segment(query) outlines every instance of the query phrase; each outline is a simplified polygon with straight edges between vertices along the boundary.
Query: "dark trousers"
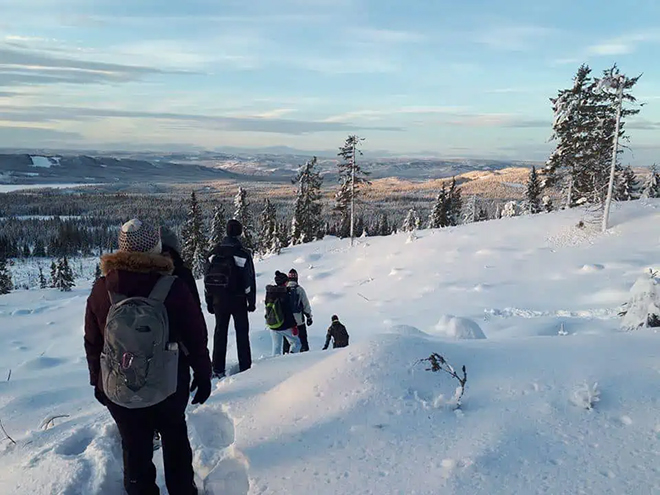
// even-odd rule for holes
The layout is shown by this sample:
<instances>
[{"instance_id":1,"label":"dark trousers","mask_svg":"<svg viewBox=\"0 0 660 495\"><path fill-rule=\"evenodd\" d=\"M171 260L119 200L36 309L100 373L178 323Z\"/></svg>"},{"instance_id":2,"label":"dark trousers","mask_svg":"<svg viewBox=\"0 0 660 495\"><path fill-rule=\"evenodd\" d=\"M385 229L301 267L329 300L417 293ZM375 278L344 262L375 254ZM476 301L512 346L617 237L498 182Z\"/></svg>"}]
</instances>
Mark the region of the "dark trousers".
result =
<instances>
[{"instance_id":1,"label":"dark trousers","mask_svg":"<svg viewBox=\"0 0 660 495\"><path fill-rule=\"evenodd\" d=\"M298 325L299 336L301 343L301 348L300 352L305 352L309 351L308 334L306 325ZM290 352L290 346L288 340L284 339L283 353L285 354Z\"/></svg>"},{"instance_id":2,"label":"dark trousers","mask_svg":"<svg viewBox=\"0 0 660 495\"><path fill-rule=\"evenodd\" d=\"M213 370L215 373L224 374L226 367L226 358L228 335L228 331L230 318L233 318L235 331L239 366L240 371L244 371L250 368L252 364L251 352L249 336L249 322L246 302L243 300L236 304L215 309L216 323L214 335L213 358Z\"/></svg>"},{"instance_id":3,"label":"dark trousers","mask_svg":"<svg viewBox=\"0 0 660 495\"><path fill-rule=\"evenodd\" d=\"M124 472L124 486L128 495L159 495L159 489L156 483L156 469L152 461L154 432L160 432L167 490L170 495L197 495L192 464L192 454L185 417L185 410L189 396L187 382L174 395L157 405L142 409L128 409L109 402L108 408L119 429L122 441Z\"/></svg>"}]
</instances>

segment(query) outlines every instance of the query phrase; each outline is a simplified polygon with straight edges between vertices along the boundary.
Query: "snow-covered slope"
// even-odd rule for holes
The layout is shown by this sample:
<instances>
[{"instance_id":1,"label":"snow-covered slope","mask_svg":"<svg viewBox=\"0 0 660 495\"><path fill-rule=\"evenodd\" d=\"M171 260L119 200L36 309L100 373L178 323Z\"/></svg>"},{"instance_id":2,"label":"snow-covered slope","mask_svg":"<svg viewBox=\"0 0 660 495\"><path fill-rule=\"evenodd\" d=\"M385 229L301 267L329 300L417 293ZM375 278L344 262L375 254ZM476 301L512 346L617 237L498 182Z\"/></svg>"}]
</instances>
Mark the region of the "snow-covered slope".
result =
<instances>
[{"instance_id":1,"label":"snow-covered slope","mask_svg":"<svg viewBox=\"0 0 660 495\"><path fill-rule=\"evenodd\" d=\"M219 383L207 405L188 409L196 470L218 494L477 494L548 493L554 494L659 493L660 399L656 392L660 368L660 339L653 332L620 333L617 313L635 279L648 267L659 263L660 202L634 202L618 206L613 216L615 227L606 235L575 228L583 212L574 211L502 220L422 233L411 243L405 235L362 239L352 250L346 241L331 239L291 249L256 264L262 290L276 271L296 267L312 301L315 323L310 329L311 353L270 359L270 336L262 329L261 308L252 317L253 369ZM118 435L107 413L95 402L88 384L82 344L83 310L88 284L67 294L50 291L17 292L0 298L0 376L12 379L0 382L0 421L18 444L0 440L0 494L120 494L121 459ZM419 360L440 352L453 366L467 368L468 381L462 409L456 412L450 403L457 383L445 374L427 372ZM343 350L320 352L330 315L337 313L351 333L351 347ZM42 429L40 425L55 415L66 415Z\"/></svg>"}]
</instances>

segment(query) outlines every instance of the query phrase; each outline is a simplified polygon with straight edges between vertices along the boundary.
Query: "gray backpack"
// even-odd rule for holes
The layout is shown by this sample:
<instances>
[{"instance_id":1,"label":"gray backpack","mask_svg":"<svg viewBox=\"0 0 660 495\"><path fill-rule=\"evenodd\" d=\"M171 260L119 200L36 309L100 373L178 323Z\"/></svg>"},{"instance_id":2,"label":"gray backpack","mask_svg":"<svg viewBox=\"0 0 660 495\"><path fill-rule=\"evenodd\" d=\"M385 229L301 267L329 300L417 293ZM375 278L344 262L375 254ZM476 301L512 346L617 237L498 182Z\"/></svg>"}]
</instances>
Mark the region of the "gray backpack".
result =
<instances>
[{"instance_id":1,"label":"gray backpack","mask_svg":"<svg viewBox=\"0 0 660 495\"><path fill-rule=\"evenodd\" d=\"M160 403L175 392L177 388L178 362L179 353L178 344L170 341L168 314L164 302L176 277L172 276L164 276L159 279L148 297L129 297L109 292L111 306L107 316L104 337L104 347L101 356L101 374L103 389L109 400L118 405L131 409L144 408Z\"/></svg>"}]
</instances>

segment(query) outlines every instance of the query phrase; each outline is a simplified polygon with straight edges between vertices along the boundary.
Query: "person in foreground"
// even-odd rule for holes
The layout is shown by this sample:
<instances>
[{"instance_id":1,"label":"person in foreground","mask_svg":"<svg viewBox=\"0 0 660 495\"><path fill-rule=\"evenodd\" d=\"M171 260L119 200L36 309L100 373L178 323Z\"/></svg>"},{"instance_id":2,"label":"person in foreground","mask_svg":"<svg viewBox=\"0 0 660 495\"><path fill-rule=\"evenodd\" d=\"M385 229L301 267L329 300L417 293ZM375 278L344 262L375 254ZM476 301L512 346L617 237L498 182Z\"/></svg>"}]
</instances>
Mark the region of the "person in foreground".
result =
<instances>
[{"instance_id":1,"label":"person in foreground","mask_svg":"<svg viewBox=\"0 0 660 495\"><path fill-rule=\"evenodd\" d=\"M95 282L87 302L84 341L90 377L96 399L107 408L117 425L122 441L125 489L128 495L155 495L160 493L156 481L156 469L152 461L154 431L161 434L166 486L170 495L196 495L191 447L189 442L185 414L190 392L196 390L192 404L203 404L211 394L211 364L207 347L207 331L201 310L183 281L171 275L174 269L172 259L161 254L161 242L158 230L135 219L123 224L119 236L119 251L101 257L102 277ZM193 380L190 388L190 367L193 371Z\"/></svg>"},{"instance_id":2,"label":"person in foreground","mask_svg":"<svg viewBox=\"0 0 660 495\"><path fill-rule=\"evenodd\" d=\"M205 287L205 296L208 312L216 316L213 351L213 375L217 378L224 378L226 371L226 357L229 322L233 316L240 372L250 369L252 362L249 335L249 325L248 312L256 311L256 280L252 255L242 244L239 238L244 230L241 223L233 219L227 223L227 235L220 244L213 249L209 256L209 262L204 279Z\"/></svg>"},{"instance_id":3,"label":"person in foreground","mask_svg":"<svg viewBox=\"0 0 660 495\"><path fill-rule=\"evenodd\" d=\"M349 335L344 325L340 323L339 319L337 315L333 315L331 319L332 323L328 330L325 343L323 350L327 350L329 346L331 339L333 340L333 348L341 348L349 346Z\"/></svg>"}]
</instances>

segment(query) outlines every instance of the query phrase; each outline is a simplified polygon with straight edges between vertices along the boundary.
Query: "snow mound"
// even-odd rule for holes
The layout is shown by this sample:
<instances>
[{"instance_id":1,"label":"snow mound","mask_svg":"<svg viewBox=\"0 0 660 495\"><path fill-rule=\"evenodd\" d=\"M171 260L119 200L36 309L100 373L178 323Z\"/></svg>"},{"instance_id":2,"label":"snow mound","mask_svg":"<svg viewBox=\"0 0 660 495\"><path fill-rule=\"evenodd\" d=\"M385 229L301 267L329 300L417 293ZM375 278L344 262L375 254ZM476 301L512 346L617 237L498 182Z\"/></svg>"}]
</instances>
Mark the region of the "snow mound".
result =
<instances>
[{"instance_id":1,"label":"snow mound","mask_svg":"<svg viewBox=\"0 0 660 495\"><path fill-rule=\"evenodd\" d=\"M405 325L392 325L387 328L386 333L399 335L406 336L424 336L428 334L413 326Z\"/></svg>"},{"instance_id":2,"label":"snow mound","mask_svg":"<svg viewBox=\"0 0 660 495\"><path fill-rule=\"evenodd\" d=\"M459 340L478 339L486 339L486 336L483 331L477 323L471 319L460 317L456 317L452 315L443 315L433 329L431 334Z\"/></svg>"},{"instance_id":3,"label":"snow mound","mask_svg":"<svg viewBox=\"0 0 660 495\"><path fill-rule=\"evenodd\" d=\"M587 273L591 273L600 271L604 269L604 266L600 264L586 264L582 266L581 271Z\"/></svg>"}]
</instances>

